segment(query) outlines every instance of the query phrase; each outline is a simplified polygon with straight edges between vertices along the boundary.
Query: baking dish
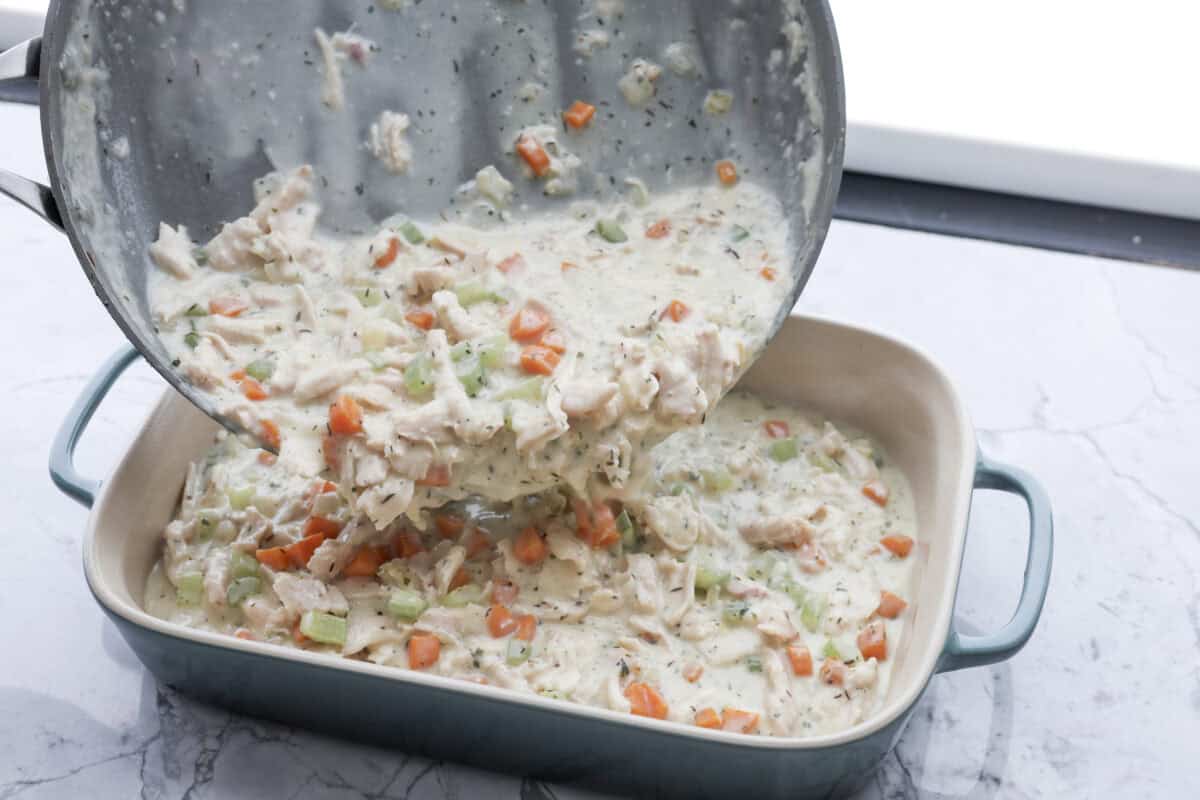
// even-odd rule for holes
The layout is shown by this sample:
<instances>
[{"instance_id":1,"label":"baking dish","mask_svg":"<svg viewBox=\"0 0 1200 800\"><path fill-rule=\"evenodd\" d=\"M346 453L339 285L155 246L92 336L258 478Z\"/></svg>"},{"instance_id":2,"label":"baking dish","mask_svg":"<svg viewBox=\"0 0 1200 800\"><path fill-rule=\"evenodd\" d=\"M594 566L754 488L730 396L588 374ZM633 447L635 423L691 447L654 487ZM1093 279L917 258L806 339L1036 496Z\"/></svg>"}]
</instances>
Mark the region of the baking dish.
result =
<instances>
[{"instance_id":1,"label":"baking dish","mask_svg":"<svg viewBox=\"0 0 1200 800\"><path fill-rule=\"evenodd\" d=\"M147 574L158 555L161 530L174 512L188 462L204 453L217 426L174 391L163 395L104 487L77 474L71 461L75 444L109 386L137 354L131 349L114 356L86 388L54 442L50 475L67 494L93 507L84 538L85 575L95 598L148 669L162 682L192 696L246 713L414 752L557 781L646 794L709 797L837 796L855 789L890 751L934 673L998 662L1013 656L1032 634L1044 601L1051 567L1052 523L1047 496L1028 474L978 455L971 423L949 379L928 357L900 341L862 328L811 317L792 317L742 382L742 388L817 411L872 434L910 478L920 525L911 625L896 651L894 679L878 713L844 732L805 739L749 737L625 715L414 672L225 637L164 622L142 611L141 599ZM1029 508L1030 536L1023 588L1015 615L999 632L968 637L953 629L952 613L973 487L1019 494Z\"/></svg>"}]
</instances>

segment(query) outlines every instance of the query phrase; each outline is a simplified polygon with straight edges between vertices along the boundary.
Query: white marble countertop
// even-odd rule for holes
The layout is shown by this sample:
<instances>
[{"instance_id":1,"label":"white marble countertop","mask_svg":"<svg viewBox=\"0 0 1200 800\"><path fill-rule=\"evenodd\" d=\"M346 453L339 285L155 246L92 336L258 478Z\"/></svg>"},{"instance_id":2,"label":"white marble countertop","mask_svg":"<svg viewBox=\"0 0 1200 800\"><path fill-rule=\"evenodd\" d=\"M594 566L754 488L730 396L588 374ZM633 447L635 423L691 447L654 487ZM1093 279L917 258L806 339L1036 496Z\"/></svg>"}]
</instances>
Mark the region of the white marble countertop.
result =
<instances>
[{"instance_id":1,"label":"white marble countertop","mask_svg":"<svg viewBox=\"0 0 1200 800\"><path fill-rule=\"evenodd\" d=\"M1032 797L1200 797L1200 473L1200 275L837 222L800 308L893 331L926 348L959 382L988 451L1035 473L1050 491L1058 523L1054 577L1041 625L1028 647L1009 663L935 678L894 755L887 760L863 798ZM156 684L95 605L82 576L79 540L87 513L53 488L45 468L50 440L86 379L123 340L86 283L66 240L14 205L0 200L0 331L6 356L0 375L0 418L5 419L0 494L9 524L0 539L0 754L0 798L130 797L159 798L273 797L372 798L579 797L583 794L330 739L206 708ZM1003 624L1015 603L1024 555L1025 521L1016 501L986 493L977 496L959 598L959 617L982 630ZM98 413L81 448L80 465L87 474L104 476L164 383L140 366L126 375ZM10 148L0 162L31 174L44 173L32 109L2 109L0 123Z\"/></svg>"}]
</instances>

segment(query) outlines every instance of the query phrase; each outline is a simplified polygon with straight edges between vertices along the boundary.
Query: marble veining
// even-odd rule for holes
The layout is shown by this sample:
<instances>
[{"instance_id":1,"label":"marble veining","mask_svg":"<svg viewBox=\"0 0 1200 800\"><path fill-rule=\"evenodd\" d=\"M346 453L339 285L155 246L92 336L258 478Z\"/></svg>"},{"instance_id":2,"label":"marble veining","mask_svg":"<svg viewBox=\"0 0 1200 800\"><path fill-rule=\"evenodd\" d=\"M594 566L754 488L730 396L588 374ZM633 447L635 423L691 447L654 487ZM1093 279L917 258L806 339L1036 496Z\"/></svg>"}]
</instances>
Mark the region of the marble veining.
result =
<instances>
[{"instance_id":1,"label":"marble veining","mask_svg":"<svg viewBox=\"0 0 1200 800\"><path fill-rule=\"evenodd\" d=\"M800 308L893 331L925 348L959 383L988 452L1032 471L1046 484L1055 506L1057 535L1054 577L1041 626L1026 649L1009 663L935 677L897 748L860 794L864 800L953 798L1200 797L1200 492L1196 492L1200 441L1200 274L836 222ZM96 606L83 582L79 544L86 513L55 490L45 473L48 442L86 378L123 340L92 294L65 240L12 204L0 201L0 238L8 255L0 273L0 329L6 343L0 390L5 426L0 492L7 523L0 539L0 711L0 800L79 797L206 798L493 798L572 800L595 795L345 742L208 708L155 683ZM1024 510L1010 498L981 493L976 498L958 603L959 622L970 632L1002 625L1017 599L1025 542ZM140 366L124 377L97 415L79 455L87 474L105 475L164 384ZM5 164L31 174L43 170L34 110L2 108L0 123L11 149Z\"/></svg>"}]
</instances>

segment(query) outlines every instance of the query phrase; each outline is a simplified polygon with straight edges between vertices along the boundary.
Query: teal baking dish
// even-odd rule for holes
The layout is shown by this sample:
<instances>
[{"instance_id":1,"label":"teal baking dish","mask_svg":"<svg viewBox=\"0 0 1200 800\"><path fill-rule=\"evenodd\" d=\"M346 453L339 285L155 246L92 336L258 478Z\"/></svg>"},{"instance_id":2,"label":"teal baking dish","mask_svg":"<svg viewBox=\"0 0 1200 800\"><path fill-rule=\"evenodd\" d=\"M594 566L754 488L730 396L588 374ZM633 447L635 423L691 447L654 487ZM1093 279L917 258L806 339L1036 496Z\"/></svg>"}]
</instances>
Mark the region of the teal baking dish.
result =
<instances>
[{"instance_id":1,"label":"teal baking dish","mask_svg":"<svg viewBox=\"0 0 1200 800\"><path fill-rule=\"evenodd\" d=\"M101 369L72 409L52 448L51 475L62 491L92 508L84 539L85 574L92 593L139 658L160 681L194 697L244 713L438 758L549 780L646 796L790 798L841 796L860 786L896 743L918 700L936 673L999 662L1013 656L1032 635L1046 596L1052 561L1052 519L1047 497L1032 476L979 455L972 426L951 381L926 355L889 336L830 320L793 316L744 379L741 387L808 408L865 430L882 443L911 479L919 525L912 625L896 652L896 670L888 694L874 716L840 733L809 738L748 737L633 716L419 673L191 630L150 616L140 606L145 579L159 554L160 532L175 510L188 462L204 453L217 426L175 392L164 393L104 486L78 475L71 461L74 447L107 389L137 354L122 350ZM1015 493L1029 506L1030 532L1023 587L1015 616L998 631L981 637L956 632L952 617L972 492L976 487Z\"/></svg>"}]
</instances>

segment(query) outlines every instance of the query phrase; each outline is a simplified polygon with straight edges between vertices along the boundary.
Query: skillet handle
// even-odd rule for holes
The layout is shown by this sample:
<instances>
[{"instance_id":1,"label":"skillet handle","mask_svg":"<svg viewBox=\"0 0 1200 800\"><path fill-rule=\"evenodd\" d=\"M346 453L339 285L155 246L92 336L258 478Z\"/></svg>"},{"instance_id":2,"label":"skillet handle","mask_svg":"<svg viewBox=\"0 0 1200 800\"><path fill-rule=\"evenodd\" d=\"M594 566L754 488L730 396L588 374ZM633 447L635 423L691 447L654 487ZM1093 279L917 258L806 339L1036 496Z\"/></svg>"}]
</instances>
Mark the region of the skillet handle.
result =
<instances>
[{"instance_id":1,"label":"skillet handle","mask_svg":"<svg viewBox=\"0 0 1200 800\"><path fill-rule=\"evenodd\" d=\"M1030 516L1030 531L1023 585L1017 608L1009 622L998 631L980 636L962 634L951 627L938 667L939 673L996 663L1009 659L1021 649L1033 633L1043 608L1051 573L1053 541L1053 523L1049 499L1043 488L1032 476L1020 469L995 462L980 454L974 484L976 489L994 489L1018 495L1025 500Z\"/></svg>"},{"instance_id":2,"label":"skillet handle","mask_svg":"<svg viewBox=\"0 0 1200 800\"><path fill-rule=\"evenodd\" d=\"M126 346L108 359L97 374L91 379L68 413L52 444L49 462L50 476L57 487L71 498L90 508L100 487L99 481L83 477L75 468L73 457L78 442L96 410L116 380L139 354L133 347Z\"/></svg>"},{"instance_id":3,"label":"skillet handle","mask_svg":"<svg viewBox=\"0 0 1200 800\"><path fill-rule=\"evenodd\" d=\"M38 83L40 72L41 48L41 37L35 37L15 46L0 54L0 99L7 101L37 105L38 101ZM52 192L49 187L4 169L0 169L0 193L9 197L33 211L59 230L63 230L62 216Z\"/></svg>"}]
</instances>

